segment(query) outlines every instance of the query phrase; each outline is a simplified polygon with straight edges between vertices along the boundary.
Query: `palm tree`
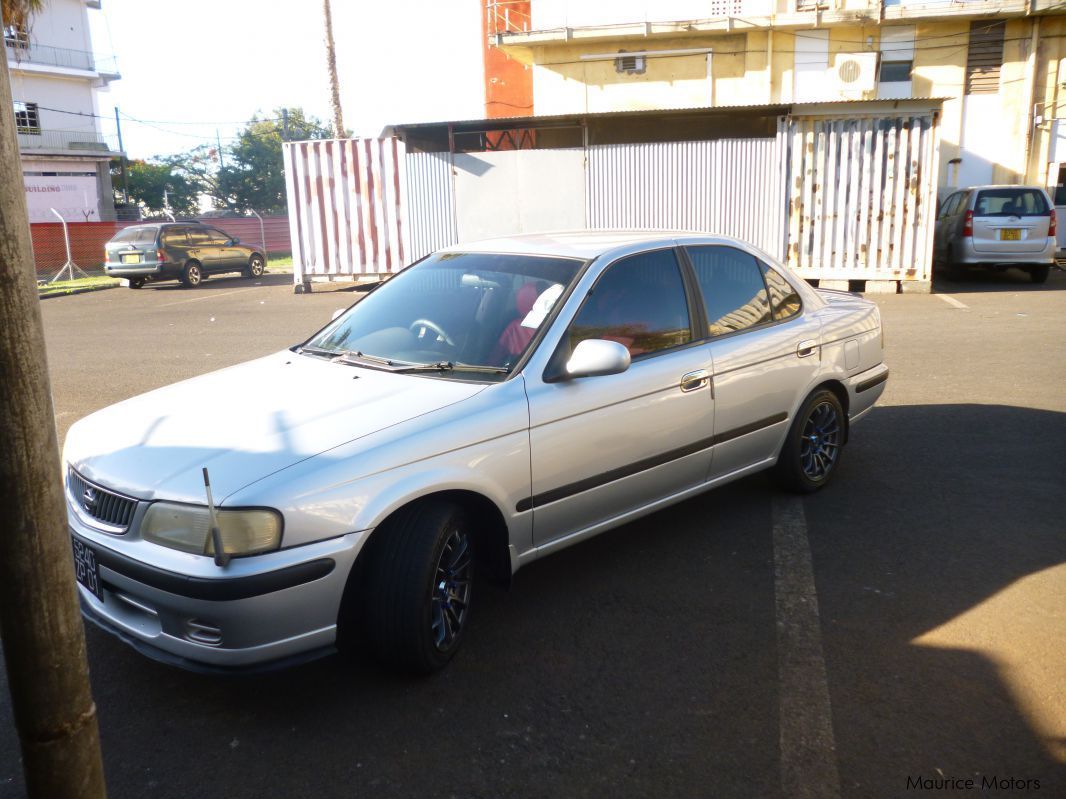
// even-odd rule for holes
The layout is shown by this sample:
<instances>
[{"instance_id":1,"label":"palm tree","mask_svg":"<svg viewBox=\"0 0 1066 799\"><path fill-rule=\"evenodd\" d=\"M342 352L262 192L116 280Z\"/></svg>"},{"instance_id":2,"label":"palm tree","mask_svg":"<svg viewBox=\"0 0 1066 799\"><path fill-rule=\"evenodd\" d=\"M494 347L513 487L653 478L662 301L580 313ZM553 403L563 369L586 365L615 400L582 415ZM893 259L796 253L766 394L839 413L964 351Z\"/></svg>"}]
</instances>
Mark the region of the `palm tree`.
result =
<instances>
[{"instance_id":1,"label":"palm tree","mask_svg":"<svg viewBox=\"0 0 1066 799\"><path fill-rule=\"evenodd\" d=\"M0 507L4 508L4 521L0 531L0 624L4 638L4 655L15 720L20 739L27 791L30 797L104 797L105 791L97 722L88 679L84 635L74 580L55 426L33 261L6 53L0 61ZM0 0L3 25L26 26L43 0Z\"/></svg>"},{"instance_id":2,"label":"palm tree","mask_svg":"<svg viewBox=\"0 0 1066 799\"><path fill-rule=\"evenodd\" d=\"M334 131L335 138L344 138L346 134L343 122L335 54L335 48L332 25L331 6L330 0L323 0L327 69L330 86Z\"/></svg>"}]
</instances>

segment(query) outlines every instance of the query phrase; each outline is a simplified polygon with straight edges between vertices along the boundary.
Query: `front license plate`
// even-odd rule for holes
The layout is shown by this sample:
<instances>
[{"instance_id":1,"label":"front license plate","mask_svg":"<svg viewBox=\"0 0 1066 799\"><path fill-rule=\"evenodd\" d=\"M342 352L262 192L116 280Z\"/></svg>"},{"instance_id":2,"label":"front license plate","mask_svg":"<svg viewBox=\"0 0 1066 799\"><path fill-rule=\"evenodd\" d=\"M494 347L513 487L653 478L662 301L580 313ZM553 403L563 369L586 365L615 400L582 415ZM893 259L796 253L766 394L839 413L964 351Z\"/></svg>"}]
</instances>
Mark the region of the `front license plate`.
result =
<instances>
[{"instance_id":1,"label":"front license plate","mask_svg":"<svg viewBox=\"0 0 1066 799\"><path fill-rule=\"evenodd\" d=\"M1021 240L1021 229L1001 229L1000 234L1001 232L1000 241L1017 241Z\"/></svg>"},{"instance_id":2,"label":"front license plate","mask_svg":"<svg viewBox=\"0 0 1066 799\"><path fill-rule=\"evenodd\" d=\"M138 254L122 254L120 257L121 262L125 264L133 264L141 262L141 256L138 252Z\"/></svg>"},{"instance_id":3,"label":"front license plate","mask_svg":"<svg viewBox=\"0 0 1066 799\"><path fill-rule=\"evenodd\" d=\"M77 582L89 590L99 599L103 601L103 592L100 580L99 569L96 554L93 549L76 538L72 538L75 572Z\"/></svg>"}]
</instances>

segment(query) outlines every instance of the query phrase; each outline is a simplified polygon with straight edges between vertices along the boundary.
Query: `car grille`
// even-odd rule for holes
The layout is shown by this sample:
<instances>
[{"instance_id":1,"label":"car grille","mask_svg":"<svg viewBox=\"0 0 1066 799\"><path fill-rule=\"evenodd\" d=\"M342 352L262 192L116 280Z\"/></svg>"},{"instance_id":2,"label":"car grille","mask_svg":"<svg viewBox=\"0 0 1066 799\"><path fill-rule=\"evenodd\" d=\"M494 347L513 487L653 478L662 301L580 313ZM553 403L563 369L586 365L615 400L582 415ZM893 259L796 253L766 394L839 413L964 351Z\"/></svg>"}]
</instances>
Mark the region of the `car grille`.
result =
<instances>
[{"instance_id":1,"label":"car grille","mask_svg":"<svg viewBox=\"0 0 1066 799\"><path fill-rule=\"evenodd\" d=\"M120 495L88 481L71 469L69 473L69 488L73 501L89 516L117 532L125 532L131 522L136 506L136 500Z\"/></svg>"}]
</instances>

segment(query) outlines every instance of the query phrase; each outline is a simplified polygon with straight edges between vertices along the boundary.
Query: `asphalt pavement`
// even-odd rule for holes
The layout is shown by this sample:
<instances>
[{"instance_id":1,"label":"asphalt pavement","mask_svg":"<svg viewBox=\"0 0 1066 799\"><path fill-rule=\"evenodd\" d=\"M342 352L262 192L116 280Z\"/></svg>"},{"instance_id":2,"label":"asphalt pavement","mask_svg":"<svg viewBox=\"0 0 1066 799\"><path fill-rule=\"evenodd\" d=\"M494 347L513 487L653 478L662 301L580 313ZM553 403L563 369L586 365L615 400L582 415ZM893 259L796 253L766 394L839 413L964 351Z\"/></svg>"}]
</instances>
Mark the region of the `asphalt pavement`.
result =
<instances>
[{"instance_id":1,"label":"asphalt pavement","mask_svg":"<svg viewBox=\"0 0 1066 799\"><path fill-rule=\"evenodd\" d=\"M976 795L1066 796L1066 525L1061 511L1066 479L1066 275L1056 272L1042 288L1010 274L937 287L942 294L875 296L884 316L891 378L880 406L856 427L833 486L798 503L783 521L781 497L767 476L754 476L620 528L522 569L509 591L482 586L464 649L442 674L417 681L333 657L281 673L241 678L204 677L153 663L93 627L86 631L111 797L708 797ZM215 279L196 290L166 287L114 290L46 301L42 306L60 437L79 417L122 398L300 342L361 295L341 290L294 296L290 275ZM24 795L5 678L0 670L0 798ZM802 596L808 638L795 637L785 590L798 553L808 559L811 594ZM807 721L825 720L824 734L804 737ZM936 781L955 780L956 790L938 789ZM828 764L827 777L808 764Z\"/></svg>"}]
</instances>

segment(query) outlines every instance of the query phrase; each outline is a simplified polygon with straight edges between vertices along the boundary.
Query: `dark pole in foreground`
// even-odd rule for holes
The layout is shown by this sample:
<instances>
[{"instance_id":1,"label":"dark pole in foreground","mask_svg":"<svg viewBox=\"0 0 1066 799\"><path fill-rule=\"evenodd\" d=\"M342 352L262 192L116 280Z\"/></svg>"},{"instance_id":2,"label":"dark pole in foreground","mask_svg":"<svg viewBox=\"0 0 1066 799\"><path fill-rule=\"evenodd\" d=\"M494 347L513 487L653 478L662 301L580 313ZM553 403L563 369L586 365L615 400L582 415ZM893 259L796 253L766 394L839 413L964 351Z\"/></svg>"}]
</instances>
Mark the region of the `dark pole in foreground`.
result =
<instances>
[{"instance_id":1,"label":"dark pole in foreground","mask_svg":"<svg viewBox=\"0 0 1066 799\"><path fill-rule=\"evenodd\" d=\"M28 794L35 799L99 799L106 796L96 714L90 690L83 628L77 600L44 341L7 64L0 57L0 509L0 628L16 726L19 735Z\"/></svg>"}]
</instances>

